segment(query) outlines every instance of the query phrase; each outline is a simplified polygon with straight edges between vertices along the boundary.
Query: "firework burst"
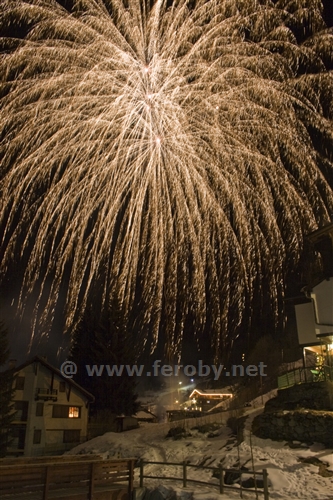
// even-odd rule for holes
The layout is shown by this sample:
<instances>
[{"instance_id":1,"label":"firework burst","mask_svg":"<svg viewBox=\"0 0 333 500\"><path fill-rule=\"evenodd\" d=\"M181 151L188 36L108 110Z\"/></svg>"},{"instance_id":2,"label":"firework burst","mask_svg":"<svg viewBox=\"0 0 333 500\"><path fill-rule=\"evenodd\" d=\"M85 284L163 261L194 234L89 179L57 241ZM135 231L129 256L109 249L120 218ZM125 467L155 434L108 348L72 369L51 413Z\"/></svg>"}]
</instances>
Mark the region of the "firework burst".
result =
<instances>
[{"instance_id":1,"label":"firework burst","mask_svg":"<svg viewBox=\"0 0 333 500\"><path fill-rule=\"evenodd\" d=\"M1 55L1 229L2 280L19 262L24 266L18 310L23 315L29 297L36 297L32 329L37 336L49 329L61 301L67 330L71 330L87 306L93 302L102 312L116 296L124 311L136 345L153 349L160 338L177 353L181 351L184 328L190 328L197 342L208 330L214 351L219 354L230 345L255 305L267 301L274 317L279 318L287 271L298 262L302 253L304 233L329 220L333 210L332 177L332 32L323 22L321 1L220 0L176 1L104 0L3 0L0 7Z\"/></svg>"}]
</instances>

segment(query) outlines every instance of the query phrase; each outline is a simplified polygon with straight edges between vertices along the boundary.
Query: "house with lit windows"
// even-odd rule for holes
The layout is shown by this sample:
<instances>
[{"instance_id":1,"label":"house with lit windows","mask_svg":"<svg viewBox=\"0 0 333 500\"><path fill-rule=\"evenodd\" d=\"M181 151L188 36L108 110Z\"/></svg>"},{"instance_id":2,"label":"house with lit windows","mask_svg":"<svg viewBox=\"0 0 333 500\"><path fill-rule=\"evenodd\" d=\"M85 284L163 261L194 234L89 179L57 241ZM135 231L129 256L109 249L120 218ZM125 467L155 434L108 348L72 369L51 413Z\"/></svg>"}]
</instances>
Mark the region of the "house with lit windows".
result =
<instances>
[{"instance_id":1,"label":"house with lit windows","mask_svg":"<svg viewBox=\"0 0 333 500\"><path fill-rule=\"evenodd\" d=\"M62 375L61 371L49 364L44 358L36 357L31 360L13 369L14 379L14 386L13 409L15 413L12 423L12 438L7 451L8 455L21 456L30 456L60 454L86 440L87 434L89 404L94 401L94 397L71 379Z\"/></svg>"},{"instance_id":2,"label":"house with lit windows","mask_svg":"<svg viewBox=\"0 0 333 500\"><path fill-rule=\"evenodd\" d=\"M305 300L295 306L299 343L303 348L303 359L305 382L333 381L333 222L309 234L307 238L311 245L315 254L320 257L320 268L310 265L308 283L302 290L305 296Z\"/></svg>"},{"instance_id":3,"label":"house with lit windows","mask_svg":"<svg viewBox=\"0 0 333 500\"><path fill-rule=\"evenodd\" d=\"M204 390L194 389L188 398L191 400L193 409L205 412L210 410L223 401L224 401L233 397L232 393L229 393L224 390L216 389Z\"/></svg>"},{"instance_id":4,"label":"house with lit windows","mask_svg":"<svg viewBox=\"0 0 333 500\"><path fill-rule=\"evenodd\" d=\"M307 276L307 285L302 288L303 296L294 298L298 341L303 351L303 367L288 372L278 377L278 387L281 389L302 383L325 382L333 383L333 223L329 223L308 235L306 239L316 259L308 263Z\"/></svg>"}]
</instances>

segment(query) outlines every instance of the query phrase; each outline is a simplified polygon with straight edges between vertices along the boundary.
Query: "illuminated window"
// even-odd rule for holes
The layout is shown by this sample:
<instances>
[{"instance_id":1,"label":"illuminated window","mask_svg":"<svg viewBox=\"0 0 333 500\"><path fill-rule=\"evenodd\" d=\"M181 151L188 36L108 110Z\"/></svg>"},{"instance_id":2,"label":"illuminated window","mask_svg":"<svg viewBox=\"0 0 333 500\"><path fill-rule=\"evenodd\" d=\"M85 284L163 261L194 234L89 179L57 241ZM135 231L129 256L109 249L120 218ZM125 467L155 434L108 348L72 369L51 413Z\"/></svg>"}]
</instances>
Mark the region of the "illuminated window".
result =
<instances>
[{"instance_id":1,"label":"illuminated window","mask_svg":"<svg viewBox=\"0 0 333 500\"><path fill-rule=\"evenodd\" d=\"M53 409L52 416L54 418L80 418L80 407L75 407L64 405L53 405Z\"/></svg>"},{"instance_id":2,"label":"illuminated window","mask_svg":"<svg viewBox=\"0 0 333 500\"><path fill-rule=\"evenodd\" d=\"M68 416L70 418L79 418L80 416L80 408L78 407L69 407L69 411Z\"/></svg>"}]
</instances>

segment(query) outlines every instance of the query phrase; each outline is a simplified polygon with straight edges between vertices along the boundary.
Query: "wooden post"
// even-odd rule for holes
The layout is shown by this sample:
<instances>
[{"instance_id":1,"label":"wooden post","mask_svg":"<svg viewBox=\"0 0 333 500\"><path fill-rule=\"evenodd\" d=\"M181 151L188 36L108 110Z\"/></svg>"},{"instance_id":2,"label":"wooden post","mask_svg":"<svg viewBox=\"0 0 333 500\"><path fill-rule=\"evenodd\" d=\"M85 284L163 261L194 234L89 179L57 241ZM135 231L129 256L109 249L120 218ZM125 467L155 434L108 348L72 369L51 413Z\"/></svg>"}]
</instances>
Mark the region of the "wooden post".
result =
<instances>
[{"instance_id":1,"label":"wooden post","mask_svg":"<svg viewBox=\"0 0 333 500\"><path fill-rule=\"evenodd\" d=\"M255 488L256 500L258 500L258 496L257 483L256 474L254 470L253 469L254 475L254 482Z\"/></svg>"},{"instance_id":2,"label":"wooden post","mask_svg":"<svg viewBox=\"0 0 333 500\"><path fill-rule=\"evenodd\" d=\"M256 500L258 500L258 493L257 488L256 475L254 465L253 451L252 442L252 431L250 431L250 443L251 457L252 467L254 478L254 483L256 496Z\"/></svg>"},{"instance_id":3,"label":"wooden post","mask_svg":"<svg viewBox=\"0 0 333 500\"><path fill-rule=\"evenodd\" d=\"M303 347L302 351L303 365L305 377L305 382L308 382L307 378L307 374L306 359L306 351L304 347Z\"/></svg>"},{"instance_id":4,"label":"wooden post","mask_svg":"<svg viewBox=\"0 0 333 500\"><path fill-rule=\"evenodd\" d=\"M242 478L242 472L240 468L240 497L243 498L243 493Z\"/></svg>"},{"instance_id":5,"label":"wooden post","mask_svg":"<svg viewBox=\"0 0 333 500\"><path fill-rule=\"evenodd\" d=\"M132 498L132 494L134 481L134 464L133 460L130 460L129 463L129 481L128 492L129 498Z\"/></svg>"},{"instance_id":6,"label":"wooden post","mask_svg":"<svg viewBox=\"0 0 333 500\"><path fill-rule=\"evenodd\" d=\"M187 484L187 474L186 461L183 461L183 487L186 488Z\"/></svg>"},{"instance_id":7,"label":"wooden post","mask_svg":"<svg viewBox=\"0 0 333 500\"><path fill-rule=\"evenodd\" d=\"M220 490L220 494L223 494L224 489L223 472L222 464L219 464L219 480Z\"/></svg>"},{"instance_id":8,"label":"wooden post","mask_svg":"<svg viewBox=\"0 0 333 500\"><path fill-rule=\"evenodd\" d=\"M48 466L46 466L45 475L44 487L43 496L43 500L47 500L48 498L48 493L50 477L50 467Z\"/></svg>"},{"instance_id":9,"label":"wooden post","mask_svg":"<svg viewBox=\"0 0 333 500\"><path fill-rule=\"evenodd\" d=\"M140 488L144 487L143 486L143 482L144 468L144 463L142 459L140 462Z\"/></svg>"},{"instance_id":10,"label":"wooden post","mask_svg":"<svg viewBox=\"0 0 333 500\"><path fill-rule=\"evenodd\" d=\"M264 500L269 500L268 482L268 476L267 469L263 469L263 477L264 495Z\"/></svg>"},{"instance_id":11,"label":"wooden post","mask_svg":"<svg viewBox=\"0 0 333 500\"><path fill-rule=\"evenodd\" d=\"M90 476L89 487L88 500L93 500L94 490L94 489L95 469L95 464L92 462L90 466Z\"/></svg>"}]
</instances>

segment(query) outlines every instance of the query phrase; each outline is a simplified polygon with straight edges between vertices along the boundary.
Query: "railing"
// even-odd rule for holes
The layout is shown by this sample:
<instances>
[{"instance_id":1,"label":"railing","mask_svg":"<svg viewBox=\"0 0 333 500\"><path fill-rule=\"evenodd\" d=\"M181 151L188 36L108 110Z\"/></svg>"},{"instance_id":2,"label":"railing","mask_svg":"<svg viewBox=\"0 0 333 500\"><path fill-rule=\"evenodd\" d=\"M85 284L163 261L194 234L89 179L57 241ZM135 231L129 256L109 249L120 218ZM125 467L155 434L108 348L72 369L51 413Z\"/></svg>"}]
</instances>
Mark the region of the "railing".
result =
<instances>
[{"instance_id":1,"label":"railing","mask_svg":"<svg viewBox=\"0 0 333 500\"><path fill-rule=\"evenodd\" d=\"M14 466L21 465L26 465L30 464L35 465L41 464L45 465L46 462L49 462L53 464L60 462L64 463L71 462L81 462L86 461L91 462L96 460L99 461L103 460L102 456L97 454L96 455L90 454L80 455L78 459L78 455L61 455L45 457L46 456L31 457L33 456L25 457L10 457L0 458L0 466L4 465L8 466L12 465Z\"/></svg>"},{"instance_id":2,"label":"railing","mask_svg":"<svg viewBox=\"0 0 333 500\"><path fill-rule=\"evenodd\" d=\"M321 381L333 380L333 371L331 367L325 365L319 368L315 366L304 368L299 368L288 372L278 377L278 388L280 389L290 387L300 383L323 382Z\"/></svg>"},{"instance_id":3,"label":"railing","mask_svg":"<svg viewBox=\"0 0 333 500\"><path fill-rule=\"evenodd\" d=\"M54 389L48 389L38 388L36 389L35 400L43 399L41 400L50 400L57 401L57 397L58 391Z\"/></svg>"},{"instance_id":4,"label":"railing","mask_svg":"<svg viewBox=\"0 0 333 500\"><path fill-rule=\"evenodd\" d=\"M268 474L266 469L259 471L255 471L239 469L230 469L224 468L220 465L219 467L202 466L190 464L185 461L181 463L163 462L151 462L140 460L140 487L142 488L144 484L144 479L157 479L178 481L182 481L184 489L186 488L188 482L190 482L219 488L219 493L223 494L225 490L234 490L239 492L241 497L244 488L242 478L243 476L248 475L253 479L254 490L247 487L245 491L257 494L256 495L257 499L259 494L264 494L264 500L269 500L268 479ZM144 465L159 465L175 467L181 467L182 471L182 476L166 476L144 475ZM191 468L205 470L212 470L218 480L218 483L214 483L190 478L188 476L188 469ZM225 474L233 475L239 477L240 486L238 487L225 484ZM262 479L258 479L259 475Z\"/></svg>"},{"instance_id":5,"label":"railing","mask_svg":"<svg viewBox=\"0 0 333 500\"><path fill-rule=\"evenodd\" d=\"M47 461L36 460L29 463L22 461L14 465L4 461L0 463L0 498L11 500L49 500L54 498L68 500L78 496L93 500L97 494L116 490L126 495L128 499L132 499L134 474L134 467L135 459L111 460L82 459L70 460L57 460L52 457L48 457Z\"/></svg>"}]
</instances>

